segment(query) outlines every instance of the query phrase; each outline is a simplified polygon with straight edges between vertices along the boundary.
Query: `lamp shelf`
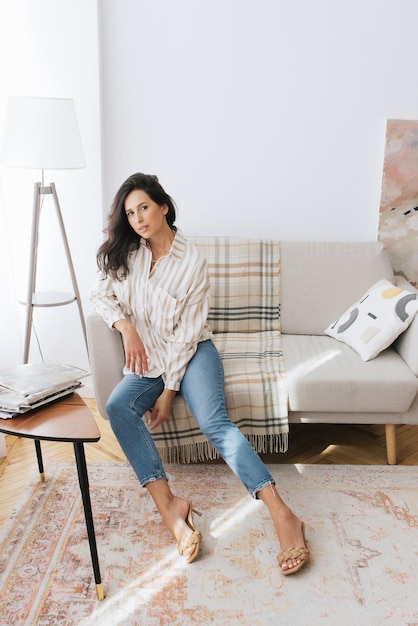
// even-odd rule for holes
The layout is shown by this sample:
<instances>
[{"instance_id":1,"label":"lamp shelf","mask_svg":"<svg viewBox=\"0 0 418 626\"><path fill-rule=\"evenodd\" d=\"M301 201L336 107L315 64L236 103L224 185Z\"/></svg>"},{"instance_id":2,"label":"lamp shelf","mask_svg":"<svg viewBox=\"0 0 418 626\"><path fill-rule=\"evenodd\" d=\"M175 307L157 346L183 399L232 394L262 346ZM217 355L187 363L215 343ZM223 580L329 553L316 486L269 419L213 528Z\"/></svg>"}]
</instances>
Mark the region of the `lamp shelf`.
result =
<instances>
[{"instance_id":1,"label":"lamp shelf","mask_svg":"<svg viewBox=\"0 0 418 626\"><path fill-rule=\"evenodd\" d=\"M67 305L76 301L76 295L67 292L55 291L49 291L47 292L34 292L32 298L31 306L42 307L51 307ZM27 300L19 300L19 304L27 305Z\"/></svg>"}]
</instances>

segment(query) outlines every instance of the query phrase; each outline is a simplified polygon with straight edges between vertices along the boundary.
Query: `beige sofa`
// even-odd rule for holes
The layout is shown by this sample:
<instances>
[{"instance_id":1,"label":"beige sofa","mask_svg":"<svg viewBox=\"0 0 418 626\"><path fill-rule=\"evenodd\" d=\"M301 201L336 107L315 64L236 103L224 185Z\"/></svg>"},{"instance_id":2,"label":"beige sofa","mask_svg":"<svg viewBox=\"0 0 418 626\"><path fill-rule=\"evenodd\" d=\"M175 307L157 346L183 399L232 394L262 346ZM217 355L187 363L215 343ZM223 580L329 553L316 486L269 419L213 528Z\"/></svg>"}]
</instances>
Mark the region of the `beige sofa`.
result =
<instances>
[{"instance_id":1,"label":"beige sofa","mask_svg":"<svg viewBox=\"0 0 418 626\"><path fill-rule=\"evenodd\" d=\"M385 424L388 463L396 464L396 424L418 424L418 315L404 333L388 348L382 351L377 357L365 362L351 347L325 334L325 329L379 280L388 279L414 291L413 287L401 277L395 278L387 255L379 242L271 242L279 257L274 262L279 268L279 274L273 278L279 294L277 317L281 331L281 339L288 394L287 403L289 423L304 423ZM111 390L121 378L124 359L122 343L118 333L109 329L98 315L92 312L87 319L90 360L94 388L100 413L106 418L105 404ZM220 273L213 272L209 261L212 294L215 302L224 296L238 279L237 268L241 268L240 275L254 274L254 264L247 266L241 255L236 261L234 271L219 278ZM229 249L230 242L258 245L256 240L244 240L233 238L190 238L206 254L210 249L218 260L218 249ZM231 329L215 316L209 319L215 333L215 339L224 340ZM230 385L226 389L227 407L234 411L234 420L239 422L242 400L234 399ZM241 337L243 329L261 336L266 329L257 327L253 320L250 325L232 328ZM177 416L187 410L181 398L175 399ZM254 381L254 386L248 385L248 394L260 392L262 382ZM248 295L254 305L254 288L249 281ZM164 449L164 435L157 439L160 450ZM279 333L273 323L270 333ZM240 298L246 297L244 284ZM265 395L266 406L272 401ZM263 251L263 240L258 240ZM232 258L227 260L233 267Z\"/></svg>"}]
</instances>

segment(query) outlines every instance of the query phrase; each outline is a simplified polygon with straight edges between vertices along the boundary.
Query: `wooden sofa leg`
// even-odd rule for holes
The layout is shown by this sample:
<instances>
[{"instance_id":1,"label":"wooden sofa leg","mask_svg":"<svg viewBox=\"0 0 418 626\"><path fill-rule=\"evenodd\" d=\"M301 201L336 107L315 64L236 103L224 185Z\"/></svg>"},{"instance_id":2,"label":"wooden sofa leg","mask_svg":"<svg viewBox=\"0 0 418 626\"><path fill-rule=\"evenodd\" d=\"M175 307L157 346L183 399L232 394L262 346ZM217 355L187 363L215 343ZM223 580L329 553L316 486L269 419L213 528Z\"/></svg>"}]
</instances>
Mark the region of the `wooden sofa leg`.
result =
<instances>
[{"instance_id":1,"label":"wooden sofa leg","mask_svg":"<svg viewBox=\"0 0 418 626\"><path fill-rule=\"evenodd\" d=\"M392 465L396 465L397 461L396 454L396 435L395 424L385 424L386 447L388 464Z\"/></svg>"}]
</instances>

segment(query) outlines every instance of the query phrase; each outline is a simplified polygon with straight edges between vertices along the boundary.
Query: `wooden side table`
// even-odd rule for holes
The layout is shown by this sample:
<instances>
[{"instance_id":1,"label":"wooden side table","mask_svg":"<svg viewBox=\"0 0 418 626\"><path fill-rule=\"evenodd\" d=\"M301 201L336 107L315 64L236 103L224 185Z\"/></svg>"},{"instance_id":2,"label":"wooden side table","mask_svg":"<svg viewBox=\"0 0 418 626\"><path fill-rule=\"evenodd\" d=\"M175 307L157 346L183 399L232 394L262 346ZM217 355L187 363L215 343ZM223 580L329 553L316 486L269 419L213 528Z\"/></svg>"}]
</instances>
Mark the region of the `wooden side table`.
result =
<instances>
[{"instance_id":1,"label":"wooden side table","mask_svg":"<svg viewBox=\"0 0 418 626\"><path fill-rule=\"evenodd\" d=\"M0 419L0 433L34 439L41 481L44 481L44 471L40 441L73 442L79 482L82 498L89 543L98 599L102 601L104 597L101 579L92 512L87 469L84 446L84 442L97 442L100 438L100 432L92 414L80 396L75 393L70 396L63 398L45 406L27 413L22 416L8 419Z\"/></svg>"}]
</instances>

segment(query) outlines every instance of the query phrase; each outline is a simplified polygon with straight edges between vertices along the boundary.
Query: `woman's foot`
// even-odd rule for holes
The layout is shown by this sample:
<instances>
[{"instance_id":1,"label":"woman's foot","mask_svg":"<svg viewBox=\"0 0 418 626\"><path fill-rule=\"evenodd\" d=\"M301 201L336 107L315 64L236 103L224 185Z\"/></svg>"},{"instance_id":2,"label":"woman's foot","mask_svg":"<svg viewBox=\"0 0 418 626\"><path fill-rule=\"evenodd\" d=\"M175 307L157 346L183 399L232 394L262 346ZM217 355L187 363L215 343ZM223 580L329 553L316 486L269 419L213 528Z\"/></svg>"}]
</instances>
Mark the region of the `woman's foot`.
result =
<instances>
[{"instance_id":1,"label":"woman's foot","mask_svg":"<svg viewBox=\"0 0 418 626\"><path fill-rule=\"evenodd\" d=\"M304 524L289 508L280 497L273 485L269 485L258 493L259 498L268 506L276 531L279 541L281 550L278 556L279 565L283 574L286 575L294 573L302 568L309 560L309 551L307 548L304 529Z\"/></svg>"},{"instance_id":2,"label":"woman's foot","mask_svg":"<svg viewBox=\"0 0 418 626\"><path fill-rule=\"evenodd\" d=\"M191 536L188 531L177 543L177 548L180 555L186 557L186 563L189 564L197 558L199 551L202 538L201 534L195 527L193 519L193 512L200 516L202 514L193 508L192 504L190 501L188 514L186 520L185 520L188 527L192 532Z\"/></svg>"},{"instance_id":3,"label":"woman's foot","mask_svg":"<svg viewBox=\"0 0 418 626\"><path fill-rule=\"evenodd\" d=\"M179 554L185 558L188 564L195 560L198 554L202 537L200 533L193 524L193 511L192 504L188 501L172 494L166 481L162 479L147 484L147 488L154 500L164 523L172 533L176 541Z\"/></svg>"},{"instance_id":4,"label":"woman's foot","mask_svg":"<svg viewBox=\"0 0 418 626\"><path fill-rule=\"evenodd\" d=\"M278 557L280 567L285 574L298 570L309 559L309 552L307 549L303 522L287 508L273 520L279 540L281 551Z\"/></svg>"},{"instance_id":5,"label":"woman's foot","mask_svg":"<svg viewBox=\"0 0 418 626\"><path fill-rule=\"evenodd\" d=\"M295 573L309 562L309 551L306 546L307 542L305 537L304 524L302 521L301 525L302 537L302 543L291 546L293 547L285 548L279 553L278 558L279 567L281 568L283 575L287 575Z\"/></svg>"}]
</instances>

